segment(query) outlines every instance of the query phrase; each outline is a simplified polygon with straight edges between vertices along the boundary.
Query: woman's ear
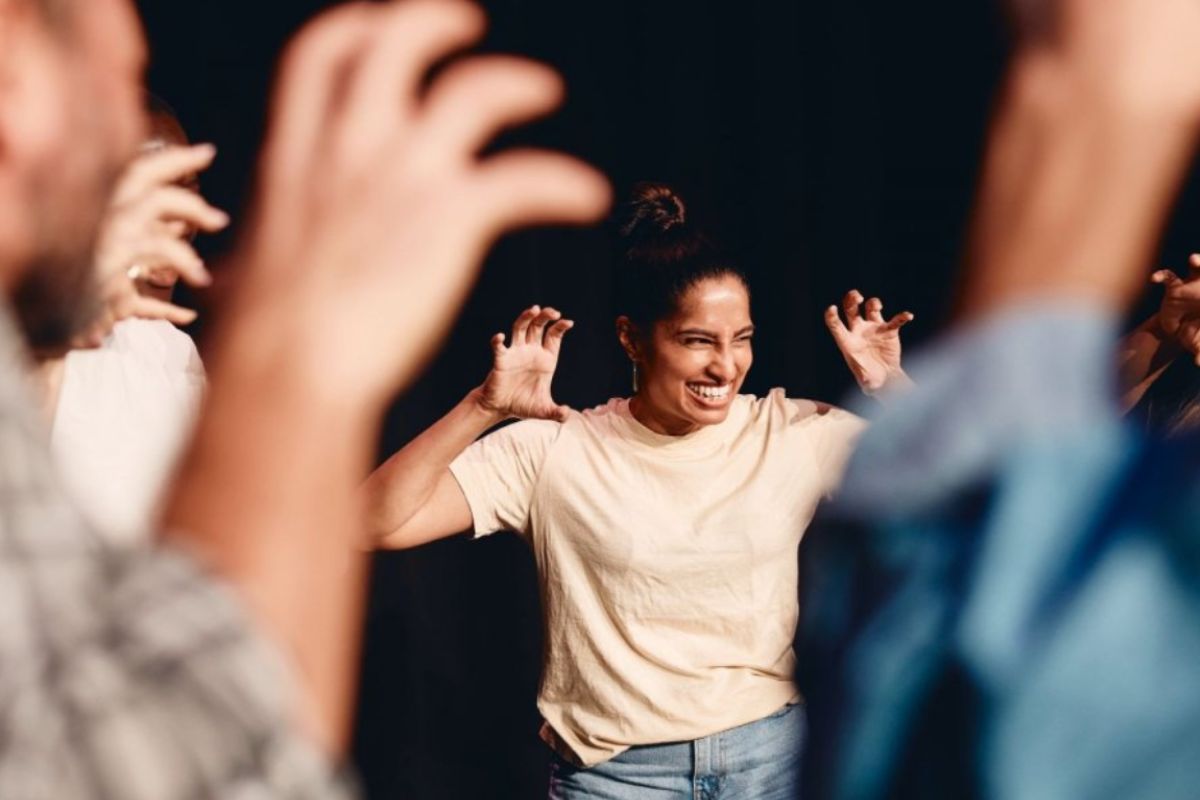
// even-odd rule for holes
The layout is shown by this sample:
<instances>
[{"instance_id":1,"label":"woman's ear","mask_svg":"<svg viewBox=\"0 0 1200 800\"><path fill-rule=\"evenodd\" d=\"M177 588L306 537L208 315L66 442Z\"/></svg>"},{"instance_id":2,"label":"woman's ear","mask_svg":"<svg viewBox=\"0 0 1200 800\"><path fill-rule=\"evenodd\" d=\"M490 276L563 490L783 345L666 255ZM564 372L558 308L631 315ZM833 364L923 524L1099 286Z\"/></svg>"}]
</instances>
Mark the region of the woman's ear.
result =
<instances>
[{"instance_id":1,"label":"woman's ear","mask_svg":"<svg viewBox=\"0 0 1200 800\"><path fill-rule=\"evenodd\" d=\"M635 362L640 360L641 354L639 343L639 333L636 325L626 316L621 315L616 319L616 330L618 338L623 349L631 360Z\"/></svg>"}]
</instances>

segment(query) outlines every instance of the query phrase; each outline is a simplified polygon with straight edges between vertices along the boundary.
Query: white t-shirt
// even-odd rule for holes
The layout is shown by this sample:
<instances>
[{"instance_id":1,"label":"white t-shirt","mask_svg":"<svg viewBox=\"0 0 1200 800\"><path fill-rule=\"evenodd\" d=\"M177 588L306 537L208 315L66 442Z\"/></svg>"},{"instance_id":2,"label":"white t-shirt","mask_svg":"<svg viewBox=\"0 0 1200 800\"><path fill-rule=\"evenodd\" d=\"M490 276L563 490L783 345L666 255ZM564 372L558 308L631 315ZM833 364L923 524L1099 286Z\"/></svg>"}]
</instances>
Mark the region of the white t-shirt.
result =
<instances>
[{"instance_id":1,"label":"white t-shirt","mask_svg":"<svg viewBox=\"0 0 1200 800\"><path fill-rule=\"evenodd\" d=\"M118 543L133 543L145 536L185 443L189 440L205 383L204 369L192 339L166 321L131 319L119 322L99 349L72 351L67 355L51 432L51 449L67 489L99 529Z\"/></svg>"},{"instance_id":2,"label":"white t-shirt","mask_svg":"<svg viewBox=\"0 0 1200 800\"><path fill-rule=\"evenodd\" d=\"M587 767L609 759L633 745L692 740L756 720L797 699L792 643L798 618L797 548L820 499L835 487L863 422L848 412L804 400L790 400L777 388L766 397L738 396L725 422L679 437L657 434L635 420L624 398L570 417L567 422L522 421L478 440L450 466L468 501L477 536L512 528L531 542L538 568L546 623L546 655L538 706L547 724L542 733L553 746Z\"/></svg>"}]
</instances>

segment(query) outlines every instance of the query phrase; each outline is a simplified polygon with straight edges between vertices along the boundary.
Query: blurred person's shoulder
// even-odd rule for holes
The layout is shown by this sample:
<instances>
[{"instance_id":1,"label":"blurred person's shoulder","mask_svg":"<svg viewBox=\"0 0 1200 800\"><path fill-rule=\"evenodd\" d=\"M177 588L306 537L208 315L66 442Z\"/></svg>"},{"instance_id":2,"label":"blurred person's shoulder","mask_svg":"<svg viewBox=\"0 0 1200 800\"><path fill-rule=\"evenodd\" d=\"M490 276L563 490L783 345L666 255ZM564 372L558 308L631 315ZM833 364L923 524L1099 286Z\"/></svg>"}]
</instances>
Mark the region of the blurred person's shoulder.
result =
<instances>
[{"instance_id":1,"label":"blurred person's shoulder","mask_svg":"<svg viewBox=\"0 0 1200 800\"><path fill-rule=\"evenodd\" d=\"M137 358L147 359L169 370L200 375L204 375L204 368L193 338L166 320L135 319L122 320L114 328L110 346L118 352L125 353Z\"/></svg>"}]
</instances>

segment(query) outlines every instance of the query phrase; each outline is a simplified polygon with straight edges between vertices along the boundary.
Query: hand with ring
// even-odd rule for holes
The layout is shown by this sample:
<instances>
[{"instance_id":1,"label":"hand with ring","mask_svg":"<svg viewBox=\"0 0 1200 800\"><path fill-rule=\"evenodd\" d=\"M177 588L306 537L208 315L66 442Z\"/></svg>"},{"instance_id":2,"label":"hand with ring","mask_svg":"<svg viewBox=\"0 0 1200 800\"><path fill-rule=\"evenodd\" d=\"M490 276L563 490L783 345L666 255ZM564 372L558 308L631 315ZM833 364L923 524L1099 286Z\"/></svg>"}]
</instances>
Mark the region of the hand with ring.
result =
<instances>
[{"instance_id":1,"label":"hand with ring","mask_svg":"<svg viewBox=\"0 0 1200 800\"><path fill-rule=\"evenodd\" d=\"M209 144L186 147L170 147L148 152L135 159L119 180L101 226L96 252L97 279L101 288L102 305L90 327L76 339L77 346L97 346L117 321L129 317L164 319L176 324L187 324L195 320L195 312L142 293L138 287L143 284L168 290L178 277L195 286L208 286L212 278L188 241L193 231L217 232L229 224L229 216L205 202L198 194L177 184L211 165L216 150Z\"/></svg>"}]
</instances>

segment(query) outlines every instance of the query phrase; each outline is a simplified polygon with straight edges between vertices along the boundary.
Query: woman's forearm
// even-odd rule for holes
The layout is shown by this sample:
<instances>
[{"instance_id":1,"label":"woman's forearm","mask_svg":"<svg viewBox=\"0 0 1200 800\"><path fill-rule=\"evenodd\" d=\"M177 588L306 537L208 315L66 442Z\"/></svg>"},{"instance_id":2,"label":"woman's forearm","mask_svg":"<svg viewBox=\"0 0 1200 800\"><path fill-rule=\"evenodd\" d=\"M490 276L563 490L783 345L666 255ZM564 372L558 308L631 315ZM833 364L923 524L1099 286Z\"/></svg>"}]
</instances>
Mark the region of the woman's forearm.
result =
<instances>
[{"instance_id":1,"label":"woman's forearm","mask_svg":"<svg viewBox=\"0 0 1200 800\"><path fill-rule=\"evenodd\" d=\"M394 536L433 498L436 487L455 458L487 430L505 419L504 415L489 409L481 402L479 389L475 389L437 422L393 455L366 480L361 489L366 510L368 546L374 546L386 538Z\"/></svg>"}]
</instances>

